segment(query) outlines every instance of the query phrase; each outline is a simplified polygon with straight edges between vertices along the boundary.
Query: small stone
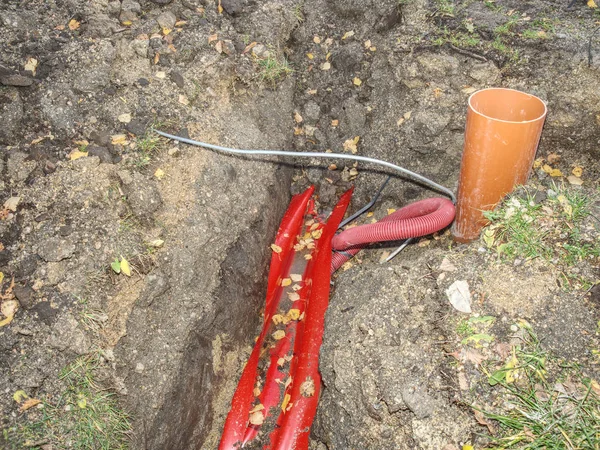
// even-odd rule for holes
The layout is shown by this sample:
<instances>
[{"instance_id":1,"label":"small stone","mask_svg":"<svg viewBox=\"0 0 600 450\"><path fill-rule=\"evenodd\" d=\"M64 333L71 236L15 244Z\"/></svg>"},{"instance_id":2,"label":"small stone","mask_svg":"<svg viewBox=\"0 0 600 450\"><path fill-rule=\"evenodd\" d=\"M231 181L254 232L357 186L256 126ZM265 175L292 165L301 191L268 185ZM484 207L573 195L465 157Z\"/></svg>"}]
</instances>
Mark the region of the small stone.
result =
<instances>
[{"instance_id":1,"label":"small stone","mask_svg":"<svg viewBox=\"0 0 600 450\"><path fill-rule=\"evenodd\" d=\"M181 73L177 71L172 71L170 75L170 79L180 88L184 88L184 79Z\"/></svg>"},{"instance_id":2,"label":"small stone","mask_svg":"<svg viewBox=\"0 0 600 450\"><path fill-rule=\"evenodd\" d=\"M23 76L16 74L11 75L7 75L0 77L0 83L6 86L10 86L23 87L31 86L33 84L33 80L31 78Z\"/></svg>"},{"instance_id":3,"label":"small stone","mask_svg":"<svg viewBox=\"0 0 600 450\"><path fill-rule=\"evenodd\" d=\"M140 15L141 12L141 4L133 0L123 0L121 3L121 10L124 11L130 11Z\"/></svg>"},{"instance_id":4,"label":"small stone","mask_svg":"<svg viewBox=\"0 0 600 450\"><path fill-rule=\"evenodd\" d=\"M244 3L242 0L221 0L221 5L225 11L229 14L233 16L237 16L241 13L243 9Z\"/></svg>"},{"instance_id":5,"label":"small stone","mask_svg":"<svg viewBox=\"0 0 600 450\"><path fill-rule=\"evenodd\" d=\"M42 213L40 214L33 219L38 223L44 221L49 220L50 217L48 213Z\"/></svg>"},{"instance_id":6,"label":"small stone","mask_svg":"<svg viewBox=\"0 0 600 450\"><path fill-rule=\"evenodd\" d=\"M106 163L110 164L114 163L112 155L107 148L95 145L88 146L88 156L95 156L99 158L101 163Z\"/></svg>"},{"instance_id":7,"label":"small stone","mask_svg":"<svg viewBox=\"0 0 600 450\"><path fill-rule=\"evenodd\" d=\"M22 308L26 309L30 309L33 305L35 299L34 296L35 292L31 287L27 286L14 286L13 292L15 296L19 302Z\"/></svg>"},{"instance_id":8,"label":"small stone","mask_svg":"<svg viewBox=\"0 0 600 450\"><path fill-rule=\"evenodd\" d=\"M140 363L137 363L135 368L135 372L137 373L141 373L143 372L145 368L144 364Z\"/></svg>"},{"instance_id":9,"label":"small stone","mask_svg":"<svg viewBox=\"0 0 600 450\"><path fill-rule=\"evenodd\" d=\"M144 78L139 78L137 81L138 84L143 87L148 86L150 83L148 79Z\"/></svg>"},{"instance_id":10,"label":"small stone","mask_svg":"<svg viewBox=\"0 0 600 450\"><path fill-rule=\"evenodd\" d=\"M137 20L137 16L136 12L123 10L119 15L119 20L121 23L130 22Z\"/></svg>"},{"instance_id":11,"label":"small stone","mask_svg":"<svg viewBox=\"0 0 600 450\"><path fill-rule=\"evenodd\" d=\"M260 58L265 56L267 49L265 45L261 44L257 44L252 50L252 54L255 56Z\"/></svg>"},{"instance_id":12,"label":"small stone","mask_svg":"<svg viewBox=\"0 0 600 450\"><path fill-rule=\"evenodd\" d=\"M312 101L308 101L304 107L304 118L312 122L317 122L320 116L321 112L320 106L315 102L311 100Z\"/></svg>"},{"instance_id":13,"label":"small stone","mask_svg":"<svg viewBox=\"0 0 600 450\"><path fill-rule=\"evenodd\" d=\"M43 242L38 249L39 256L44 260L48 262L57 262L71 257L75 252L76 248L74 244L65 240L61 240L54 238L50 238Z\"/></svg>"},{"instance_id":14,"label":"small stone","mask_svg":"<svg viewBox=\"0 0 600 450\"><path fill-rule=\"evenodd\" d=\"M143 136L146 132L148 121L144 119L136 118L127 123L125 127L127 131L137 136Z\"/></svg>"},{"instance_id":15,"label":"small stone","mask_svg":"<svg viewBox=\"0 0 600 450\"><path fill-rule=\"evenodd\" d=\"M43 172L47 175L48 175L55 172L56 170L56 165L50 161L48 160L46 160L46 161L43 168Z\"/></svg>"},{"instance_id":16,"label":"small stone","mask_svg":"<svg viewBox=\"0 0 600 450\"><path fill-rule=\"evenodd\" d=\"M132 118L130 113L123 113L125 114L120 114L118 117L118 121L122 123L127 123L131 122Z\"/></svg>"},{"instance_id":17,"label":"small stone","mask_svg":"<svg viewBox=\"0 0 600 450\"><path fill-rule=\"evenodd\" d=\"M173 147L168 150L168 155L174 157L179 157L181 154L180 149L177 147Z\"/></svg>"},{"instance_id":18,"label":"small stone","mask_svg":"<svg viewBox=\"0 0 600 450\"><path fill-rule=\"evenodd\" d=\"M93 131L90 135L90 139L99 146L103 147L107 147L111 142L111 134L106 131Z\"/></svg>"},{"instance_id":19,"label":"small stone","mask_svg":"<svg viewBox=\"0 0 600 450\"><path fill-rule=\"evenodd\" d=\"M153 3L161 5L166 5L170 3L171 3L172 0L151 0Z\"/></svg>"},{"instance_id":20,"label":"small stone","mask_svg":"<svg viewBox=\"0 0 600 450\"><path fill-rule=\"evenodd\" d=\"M161 28L172 29L174 28L176 21L177 20L175 15L170 11L165 11L159 15L156 19L157 22Z\"/></svg>"},{"instance_id":21,"label":"small stone","mask_svg":"<svg viewBox=\"0 0 600 450\"><path fill-rule=\"evenodd\" d=\"M62 237L66 237L70 235L73 231L73 229L71 225L65 225L61 227L60 226L59 233Z\"/></svg>"}]
</instances>

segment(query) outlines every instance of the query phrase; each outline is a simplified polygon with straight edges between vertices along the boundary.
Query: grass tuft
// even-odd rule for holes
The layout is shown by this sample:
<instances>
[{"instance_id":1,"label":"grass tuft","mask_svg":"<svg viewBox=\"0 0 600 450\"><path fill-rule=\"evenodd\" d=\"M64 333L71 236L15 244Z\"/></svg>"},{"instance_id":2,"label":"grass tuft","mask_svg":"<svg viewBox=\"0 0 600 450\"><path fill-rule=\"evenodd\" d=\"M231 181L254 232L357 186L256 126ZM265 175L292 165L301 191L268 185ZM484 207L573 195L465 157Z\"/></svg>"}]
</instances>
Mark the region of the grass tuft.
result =
<instances>
[{"instance_id":1,"label":"grass tuft","mask_svg":"<svg viewBox=\"0 0 600 450\"><path fill-rule=\"evenodd\" d=\"M270 54L266 58L260 59L258 61L260 79L264 82L267 82L273 84L280 79L293 72L293 70L290 66L286 58L282 56L278 58Z\"/></svg>"}]
</instances>

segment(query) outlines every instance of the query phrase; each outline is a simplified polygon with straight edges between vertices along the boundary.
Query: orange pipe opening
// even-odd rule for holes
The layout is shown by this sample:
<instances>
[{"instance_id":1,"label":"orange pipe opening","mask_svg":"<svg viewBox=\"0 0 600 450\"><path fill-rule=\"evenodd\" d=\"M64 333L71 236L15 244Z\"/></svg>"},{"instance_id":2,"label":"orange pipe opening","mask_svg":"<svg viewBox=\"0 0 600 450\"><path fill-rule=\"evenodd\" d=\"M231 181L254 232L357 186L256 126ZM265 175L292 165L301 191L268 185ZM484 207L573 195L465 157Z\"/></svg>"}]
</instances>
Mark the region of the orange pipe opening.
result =
<instances>
[{"instance_id":1,"label":"orange pipe opening","mask_svg":"<svg viewBox=\"0 0 600 450\"><path fill-rule=\"evenodd\" d=\"M530 173L542 130L547 111L546 104L538 97L515 90L502 88L491 88L478 91L469 97L464 145L458 191L456 219L452 228L452 233L455 240L461 242L469 242L478 238L481 228L488 223L483 215L483 211L493 209L499 201L517 185L524 184Z\"/></svg>"}]
</instances>

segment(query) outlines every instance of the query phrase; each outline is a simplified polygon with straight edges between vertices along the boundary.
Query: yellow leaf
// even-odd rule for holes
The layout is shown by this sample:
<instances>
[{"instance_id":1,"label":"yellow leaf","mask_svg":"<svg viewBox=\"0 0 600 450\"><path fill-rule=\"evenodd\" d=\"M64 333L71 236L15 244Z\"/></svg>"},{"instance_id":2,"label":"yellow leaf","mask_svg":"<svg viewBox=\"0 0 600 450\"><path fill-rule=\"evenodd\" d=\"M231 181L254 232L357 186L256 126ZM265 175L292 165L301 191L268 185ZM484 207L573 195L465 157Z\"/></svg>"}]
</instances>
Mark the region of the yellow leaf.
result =
<instances>
[{"instance_id":1,"label":"yellow leaf","mask_svg":"<svg viewBox=\"0 0 600 450\"><path fill-rule=\"evenodd\" d=\"M283 330L276 330L272 335L272 337L276 340L280 340L284 338L285 336L285 331Z\"/></svg>"},{"instance_id":2,"label":"yellow leaf","mask_svg":"<svg viewBox=\"0 0 600 450\"><path fill-rule=\"evenodd\" d=\"M543 162L543 158L539 158L535 160L533 166L534 169L537 169L541 167Z\"/></svg>"},{"instance_id":3,"label":"yellow leaf","mask_svg":"<svg viewBox=\"0 0 600 450\"><path fill-rule=\"evenodd\" d=\"M377 51L376 50L376 47L374 46L372 46L368 49L373 52Z\"/></svg>"},{"instance_id":4,"label":"yellow leaf","mask_svg":"<svg viewBox=\"0 0 600 450\"><path fill-rule=\"evenodd\" d=\"M403 118L406 120L409 120L412 114L412 111L409 111L403 114Z\"/></svg>"},{"instance_id":5,"label":"yellow leaf","mask_svg":"<svg viewBox=\"0 0 600 450\"><path fill-rule=\"evenodd\" d=\"M121 267L121 272L125 274L126 276L130 277L131 275L130 265L129 264L127 260L121 256L121 263L120 261Z\"/></svg>"},{"instance_id":6,"label":"yellow leaf","mask_svg":"<svg viewBox=\"0 0 600 450\"><path fill-rule=\"evenodd\" d=\"M322 227L321 229L314 230L311 234L314 239L319 239L322 235L323 231ZM353 170L355 170L354 168Z\"/></svg>"},{"instance_id":7,"label":"yellow leaf","mask_svg":"<svg viewBox=\"0 0 600 450\"><path fill-rule=\"evenodd\" d=\"M38 60L30 56L24 66L24 69L31 72L33 76L35 76L37 67L38 65Z\"/></svg>"},{"instance_id":8,"label":"yellow leaf","mask_svg":"<svg viewBox=\"0 0 600 450\"><path fill-rule=\"evenodd\" d=\"M298 320L300 316L300 310L298 309L290 309L287 314L290 319L294 320Z\"/></svg>"},{"instance_id":9,"label":"yellow leaf","mask_svg":"<svg viewBox=\"0 0 600 450\"><path fill-rule=\"evenodd\" d=\"M68 28L73 31L79 29L80 27L80 22L74 19L71 19L68 24Z\"/></svg>"},{"instance_id":10,"label":"yellow leaf","mask_svg":"<svg viewBox=\"0 0 600 450\"><path fill-rule=\"evenodd\" d=\"M346 140L343 145L344 150L348 151L348 150L352 152L350 153L356 154L357 152L357 145L361 137L357 136L355 138Z\"/></svg>"},{"instance_id":11,"label":"yellow leaf","mask_svg":"<svg viewBox=\"0 0 600 450\"><path fill-rule=\"evenodd\" d=\"M583 171L582 167L577 166L572 170L572 174L577 177L581 177L583 172Z\"/></svg>"},{"instance_id":12,"label":"yellow leaf","mask_svg":"<svg viewBox=\"0 0 600 450\"><path fill-rule=\"evenodd\" d=\"M218 39L218 35L216 34L211 34L213 35L209 35L208 39L208 43L210 43L217 40Z\"/></svg>"},{"instance_id":13,"label":"yellow leaf","mask_svg":"<svg viewBox=\"0 0 600 450\"><path fill-rule=\"evenodd\" d=\"M127 138L125 134L118 134L116 135L112 135L111 138L111 143L114 145L123 145L127 142Z\"/></svg>"},{"instance_id":14,"label":"yellow leaf","mask_svg":"<svg viewBox=\"0 0 600 450\"><path fill-rule=\"evenodd\" d=\"M474 450L474 447L468 444L466 444L462 446L462 450Z\"/></svg>"},{"instance_id":15,"label":"yellow leaf","mask_svg":"<svg viewBox=\"0 0 600 450\"><path fill-rule=\"evenodd\" d=\"M80 397L77 401L77 405L78 405L80 409L85 409L87 405L87 401L85 397Z\"/></svg>"},{"instance_id":16,"label":"yellow leaf","mask_svg":"<svg viewBox=\"0 0 600 450\"><path fill-rule=\"evenodd\" d=\"M277 325L284 322L284 318L283 315L279 314L276 314L271 317L273 318L271 318L275 325Z\"/></svg>"},{"instance_id":17,"label":"yellow leaf","mask_svg":"<svg viewBox=\"0 0 600 450\"><path fill-rule=\"evenodd\" d=\"M345 33L341 39L344 40L355 35L354 31L349 31Z\"/></svg>"},{"instance_id":18,"label":"yellow leaf","mask_svg":"<svg viewBox=\"0 0 600 450\"><path fill-rule=\"evenodd\" d=\"M165 174L163 170L159 168L155 171L154 175L157 179L162 180L164 178Z\"/></svg>"},{"instance_id":19,"label":"yellow leaf","mask_svg":"<svg viewBox=\"0 0 600 450\"><path fill-rule=\"evenodd\" d=\"M313 41L314 43L319 44L321 43L321 38L318 36L314 36Z\"/></svg>"},{"instance_id":20,"label":"yellow leaf","mask_svg":"<svg viewBox=\"0 0 600 450\"><path fill-rule=\"evenodd\" d=\"M314 55L311 53L307 53L306 55L309 60L313 60L314 59Z\"/></svg>"},{"instance_id":21,"label":"yellow leaf","mask_svg":"<svg viewBox=\"0 0 600 450\"><path fill-rule=\"evenodd\" d=\"M185 25L186 23L187 25L187 21L183 20L180 20L175 23L175 26L180 27Z\"/></svg>"},{"instance_id":22,"label":"yellow leaf","mask_svg":"<svg viewBox=\"0 0 600 450\"><path fill-rule=\"evenodd\" d=\"M28 399L29 397L24 390L17 390L13 395L13 397L14 401L20 404L24 399Z\"/></svg>"},{"instance_id":23,"label":"yellow leaf","mask_svg":"<svg viewBox=\"0 0 600 450\"><path fill-rule=\"evenodd\" d=\"M283 280L282 278L281 286L286 287L291 285L292 284L292 280L289 278L284 278Z\"/></svg>"},{"instance_id":24,"label":"yellow leaf","mask_svg":"<svg viewBox=\"0 0 600 450\"><path fill-rule=\"evenodd\" d=\"M282 252L282 248L279 246L275 244L271 244L271 246L270 246L273 252L278 254Z\"/></svg>"},{"instance_id":25,"label":"yellow leaf","mask_svg":"<svg viewBox=\"0 0 600 450\"><path fill-rule=\"evenodd\" d=\"M309 376L308 376L305 381L301 384L300 388L300 392L303 397L310 397L314 396L315 392L316 392L314 380Z\"/></svg>"},{"instance_id":26,"label":"yellow leaf","mask_svg":"<svg viewBox=\"0 0 600 450\"><path fill-rule=\"evenodd\" d=\"M364 47L368 49L369 48L371 47L371 40L368 40L364 42Z\"/></svg>"},{"instance_id":27,"label":"yellow leaf","mask_svg":"<svg viewBox=\"0 0 600 450\"><path fill-rule=\"evenodd\" d=\"M20 412L23 412L41 403L41 400L33 398L29 398L31 399L28 399L23 403L19 409Z\"/></svg>"},{"instance_id":28,"label":"yellow leaf","mask_svg":"<svg viewBox=\"0 0 600 450\"><path fill-rule=\"evenodd\" d=\"M79 158L88 156L88 153L86 152L82 152L77 150L73 150L69 155L69 157L71 161L79 159Z\"/></svg>"},{"instance_id":29,"label":"yellow leaf","mask_svg":"<svg viewBox=\"0 0 600 450\"><path fill-rule=\"evenodd\" d=\"M0 272L0 284L2 284L4 277L4 276L3 272Z\"/></svg>"},{"instance_id":30,"label":"yellow leaf","mask_svg":"<svg viewBox=\"0 0 600 450\"><path fill-rule=\"evenodd\" d=\"M171 29L164 27L162 29L163 35L167 36L169 34L172 32L172 29Z\"/></svg>"},{"instance_id":31,"label":"yellow leaf","mask_svg":"<svg viewBox=\"0 0 600 450\"><path fill-rule=\"evenodd\" d=\"M339 124L339 120L335 119L331 121L331 126L333 127L337 127Z\"/></svg>"},{"instance_id":32,"label":"yellow leaf","mask_svg":"<svg viewBox=\"0 0 600 450\"><path fill-rule=\"evenodd\" d=\"M332 65L328 62L326 62L321 65L321 70L325 71L330 70L331 66Z\"/></svg>"},{"instance_id":33,"label":"yellow leaf","mask_svg":"<svg viewBox=\"0 0 600 450\"><path fill-rule=\"evenodd\" d=\"M390 215L394 213L395 211L396 213L396 209L392 208L388 208L387 210L387 214Z\"/></svg>"},{"instance_id":34,"label":"yellow leaf","mask_svg":"<svg viewBox=\"0 0 600 450\"><path fill-rule=\"evenodd\" d=\"M554 169L548 174L552 177L559 177L563 176L562 172L558 169Z\"/></svg>"},{"instance_id":35,"label":"yellow leaf","mask_svg":"<svg viewBox=\"0 0 600 450\"><path fill-rule=\"evenodd\" d=\"M126 20L122 22L122 25L126 26L130 26L132 25L132 21L128 20Z\"/></svg>"},{"instance_id":36,"label":"yellow leaf","mask_svg":"<svg viewBox=\"0 0 600 450\"><path fill-rule=\"evenodd\" d=\"M302 116L297 112L294 112L294 119L296 123L301 123L303 120Z\"/></svg>"},{"instance_id":37,"label":"yellow leaf","mask_svg":"<svg viewBox=\"0 0 600 450\"><path fill-rule=\"evenodd\" d=\"M0 310L5 317L5 319L0 322L0 327L7 325L11 323L18 308L19 304L16 300L4 300L0 306Z\"/></svg>"},{"instance_id":38,"label":"yellow leaf","mask_svg":"<svg viewBox=\"0 0 600 450\"><path fill-rule=\"evenodd\" d=\"M284 397L283 401L281 405L281 408L284 413L286 412L286 409L288 405L291 398L291 395L287 393L286 393Z\"/></svg>"},{"instance_id":39,"label":"yellow leaf","mask_svg":"<svg viewBox=\"0 0 600 450\"><path fill-rule=\"evenodd\" d=\"M357 86L361 86L362 82L362 80L360 78L356 77L353 80L353 84Z\"/></svg>"},{"instance_id":40,"label":"yellow leaf","mask_svg":"<svg viewBox=\"0 0 600 450\"><path fill-rule=\"evenodd\" d=\"M222 14L223 10L222 3L221 5L221 0L218 0L218 4L217 11L218 9L218 14Z\"/></svg>"},{"instance_id":41,"label":"yellow leaf","mask_svg":"<svg viewBox=\"0 0 600 450\"><path fill-rule=\"evenodd\" d=\"M397 126L399 127L400 126L404 123L405 119L402 117L403 118L399 118L397 122Z\"/></svg>"},{"instance_id":42,"label":"yellow leaf","mask_svg":"<svg viewBox=\"0 0 600 450\"><path fill-rule=\"evenodd\" d=\"M587 0L589 1L587 3L588 7L593 8L597 8L597 5L594 0Z\"/></svg>"},{"instance_id":43,"label":"yellow leaf","mask_svg":"<svg viewBox=\"0 0 600 450\"><path fill-rule=\"evenodd\" d=\"M542 167L542 170L547 173L550 174L553 170L553 169L550 165L546 164L545 163Z\"/></svg>"}]
</instances>

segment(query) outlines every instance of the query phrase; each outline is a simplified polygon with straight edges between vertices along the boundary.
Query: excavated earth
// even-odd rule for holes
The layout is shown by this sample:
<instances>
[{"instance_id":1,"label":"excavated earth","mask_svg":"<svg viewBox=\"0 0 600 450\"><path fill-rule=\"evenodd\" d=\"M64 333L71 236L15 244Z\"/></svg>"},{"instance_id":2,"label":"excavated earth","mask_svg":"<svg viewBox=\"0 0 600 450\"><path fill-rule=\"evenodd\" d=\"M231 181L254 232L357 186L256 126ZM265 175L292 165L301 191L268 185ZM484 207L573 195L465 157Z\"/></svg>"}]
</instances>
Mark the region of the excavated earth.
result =
<instances>
[{"instance_id":1,"label":"excavated earth","mask_svg":"<svg viewBox=\"0 0 600 450\"><path fill-rule=\"evenodd\" d=\"M132 420L131 449L215 449L236 383L259 328L271 242L291 195L316 184L320 206L325 212L348 187L356 186L351 211L368 202L387 173L341 161L292 161L230 157L156 138L151 127L231 147L343 152L345 141L358 137L357 153L395 162L456 190L469 92L498 85L531 92L547 102L549 111L538 155L558 154L564 174L576 166L584 167L584 192L597 195L600 148L600 37L590 38L600 16L582 1L567 9L566 1L300 0L113 0L31 0L0 5L0 207L10 198L19 197L16 208L0 210L0 272L4 273L3 293L13 276L19 307L11 323L0 328L1 448L22 448L18 430L40 410L21 412L12 395L18 390L51 401L60 391L59 372L77 357L102 350L97 383L114 392ZM522 318L533 324L547 348L584 366L591 376L598 376L598 291L564 290L555 284L559 275L545 265L499 263L479 242L457 246L446 233L410 247L389 264L379 264L387 246L366 251L335 277L321 358L323 391L311 438L312 449L456 449L484 432L462 399L456 367L449 362L457 316L443 292L454 280L467 279L478 302L474 311L497 316L500 329ZM434 193L406 179L393 178L374 210L374 217ZM558 181L537 170L531 181L542 193ZM132 265L132 277L114 273L111 262L124 256ZM577 268L594 284L600 277L597 261ZM497 29L512 18L516 24L495 48ZM438 268L446 257L454 261L451 272ZM464 36L476 35L479 45L464 46ZM542 33L531 24L553 24Z\"/></svg>"}]
</instances>

